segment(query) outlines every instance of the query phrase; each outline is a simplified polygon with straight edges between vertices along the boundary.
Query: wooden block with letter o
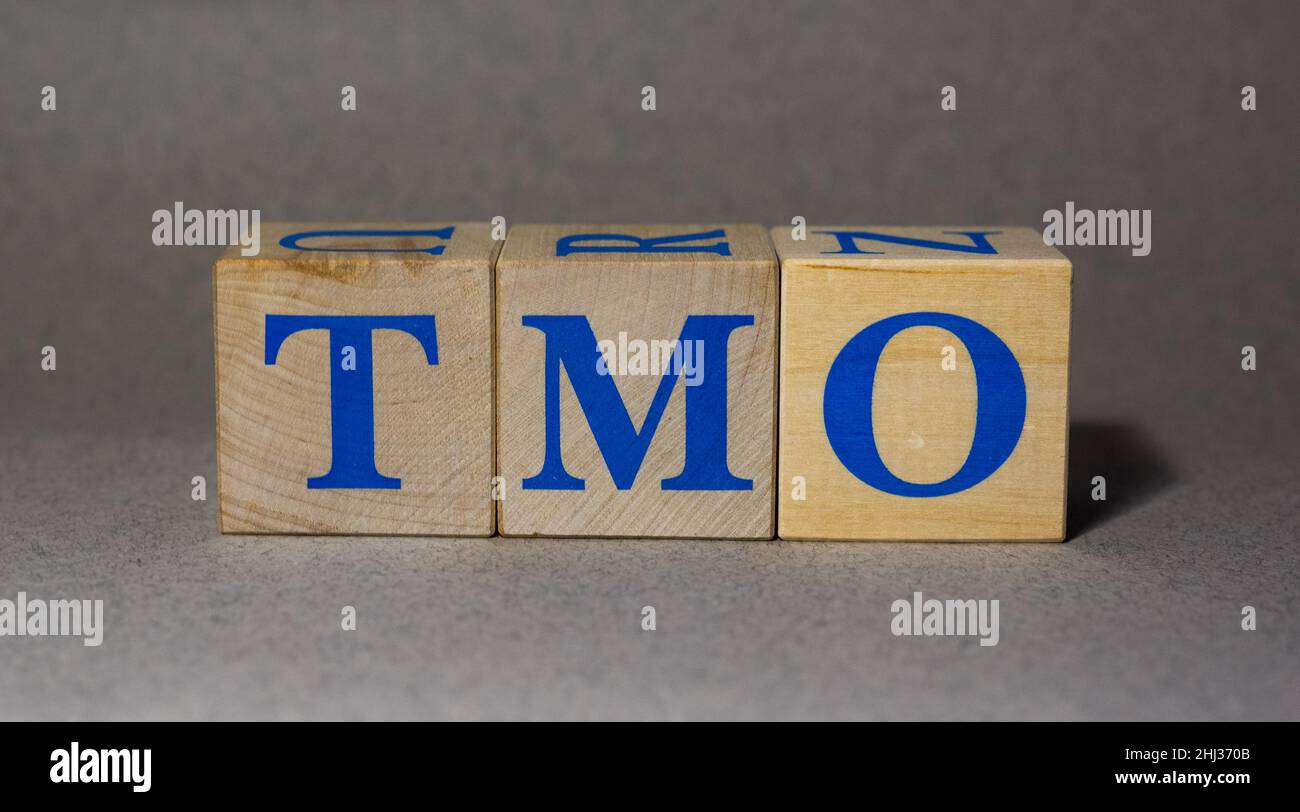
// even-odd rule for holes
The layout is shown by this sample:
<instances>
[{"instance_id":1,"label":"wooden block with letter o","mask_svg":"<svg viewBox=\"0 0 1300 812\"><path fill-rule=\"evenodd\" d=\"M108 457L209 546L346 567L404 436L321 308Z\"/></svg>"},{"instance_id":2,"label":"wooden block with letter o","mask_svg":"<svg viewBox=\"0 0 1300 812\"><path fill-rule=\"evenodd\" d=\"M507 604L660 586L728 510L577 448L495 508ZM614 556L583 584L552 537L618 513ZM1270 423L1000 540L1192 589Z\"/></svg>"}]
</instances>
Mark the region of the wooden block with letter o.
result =
<instances>
[{"instance_id":1,"label":"wooden block with letter o","mask_svg":"<svg viewBox=\"0 0 1300 812\"><path fill-rule=\"evenodd\" d=\"M222 532L254 533L490 535L495 527L492 506L492 267L501 242L492 240L488 224L441 224L339 225L280 224L263 227L259 255L243 257L233 248L214 266L219 491Z\"/></svg>"},{"instance_id":2,"label":"wooden block with letter o","mask_svg":"<svg viewBox=\"0 0 1300 812\"><path fill-rule=\"evenodd\" d=\"M1071 263L1031 229L998 227L808 227L804 240L796 240L788 227L771 231L781 262L781 312L778 529L781 538L865 540L1060 540L1064 539L1071 278Z\"/></svg>"},{"instance_id":3,"label":"wooden block with letter o","mask_svg":"<svg viewBox=\"0 0 1300 812\"><path fill-rule=\"evenodd\" d=\"M508 535L675 537L767 539L774 533L775 359L777 332L777 262L765 229L756 225L609 226L530 226L513 227L497 266L498 344L497 450L503 497L498 504L501 533Z\"/></svg>"}]
</instances>

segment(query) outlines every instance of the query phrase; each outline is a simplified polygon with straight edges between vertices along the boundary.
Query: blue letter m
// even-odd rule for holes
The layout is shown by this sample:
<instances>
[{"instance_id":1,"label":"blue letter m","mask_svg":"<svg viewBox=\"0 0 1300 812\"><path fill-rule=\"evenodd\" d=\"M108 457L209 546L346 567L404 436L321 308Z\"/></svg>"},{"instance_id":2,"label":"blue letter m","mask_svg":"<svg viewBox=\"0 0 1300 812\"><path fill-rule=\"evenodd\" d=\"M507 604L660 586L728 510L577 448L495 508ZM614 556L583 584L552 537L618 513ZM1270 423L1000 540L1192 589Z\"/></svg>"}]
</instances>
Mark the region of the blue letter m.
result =
<instances>
[{"instance_id":1,"label":"blue letter m","mask_svg":"<svg viewBox=\"0 0 1300 812\"><path fill-rule=\"evenodd\" d=\"M676 362L662 377L640 430L636 429L612 377L599 372L597 361L601 357L595 335L585 315L525 315L521 323L545 333L545 457L541 472L522 481L523 489L556 490L585 490L585 480L570 475L563 464L560 431L560 369L563 364L603 459L618 490L631 489L682 370ZM700 385L685 387L685 466L679 475L661 481L662 490L753 490L752 480L735 477L728 468L727 349L731 333L737 328L755 324L753 315L695 315L687 317L678 342L702 341L704 362Z\"/></svg>"}]
</instances>

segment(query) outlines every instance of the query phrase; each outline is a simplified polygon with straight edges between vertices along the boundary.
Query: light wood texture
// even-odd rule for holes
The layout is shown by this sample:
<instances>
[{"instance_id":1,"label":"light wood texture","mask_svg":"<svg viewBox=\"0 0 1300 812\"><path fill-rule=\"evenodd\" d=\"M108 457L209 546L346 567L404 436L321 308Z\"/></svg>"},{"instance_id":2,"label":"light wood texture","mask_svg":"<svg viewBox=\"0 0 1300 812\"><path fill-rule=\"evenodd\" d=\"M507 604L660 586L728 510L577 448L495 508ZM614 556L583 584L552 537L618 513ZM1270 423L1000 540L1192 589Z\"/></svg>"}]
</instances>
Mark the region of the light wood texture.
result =
<instances>
[{"instance_id":1,"label":"light wood texture","mask_svg":"<svg viewBox=\"0 0 1300 812\"><path fill-rule=\"evenodd\" d=\"M781 262L781 310L778 533L784 539L882 540L1060 540L1064 539L1068 401L1071 264L1032 229L1000 227L808 227L806 240L794 241L788 227L771 231ZM841 464L827 438L822 401L830 366L846 343L867 326L896 314L936 311L964 316L992 330L1011 349L1023 373L1027 397L1024 428L1012 455L991 476L967 490L946 496L912 497L890 494L867 485ZM885 346L875 375L871 419L881 459L895 476L918 484L946 481L962 466L971 447L976 415L976 380L965 345L946 329L920 326L901 331ZM840 254L838 240L817 230L863 230L937 241L971 244L969 240L944 231L1001 231L987 238L998 254L971 254L863 240L859 247L879 254ZM943 369L944 347L951 347L956 369ZM804 499L796 499L795 476L804 478Z\"/></svg>"},{"instance_id":2,"label":"light wood texture","mask_svg":"<svg viewBox=\"0 0 1300 812\"><path fill-rule=\"evenodd\" d=\"M261 254L245 259L233 248L214 266L215 327L220 514L223 533L252 533L490 535L495 531L491 500L493 408L492 270L501 242L492 240L487 224L274 224L263 226ZM322 329L298 332L283 342L275 365L264 364L266 314L357 315L435 315L438 364L429 365L424 350L414 337L390 329L373 332L375 457L378 473L402 480L400 489L308 489L307 479L329 472L332 460L330 369L329 333ZM456 226L449 240L407 236L314 238L301 244L314 247L367 248L366 252L301 251L282 248L278 241L287 234L324 229L375 230L433 229ZM444 254L373 252L377 248L420 248L445 244Z\"/></svg>"},{"instance_id":3,"label":"light wood texture","mask_svg":"<svg viewBox=\"0 0 1300 812\"><path fill-rule=\"evenodd\" d=\"M513 227L497 266L498 338L498 462L506 497L497 504L502 535L731 538L768 539L774 534L775 362L777 327L777 263L765 230L759 226L536 225ZM727 457L731 474L754 481L751 491L665 491L660 482L683 472L686 387L678 380L632 488L617 489L565 372L560 380L561 436L564 465L570 474L585 480L584 491L523 490L522 481L539 473L545 457L544 333L521 322L529 314L586 316L597 339L617 341L621 331L628 339L676 341L688 315L746 314L754 316L754 325L736 329L730 336L727 373ZM645 237L702 232L724 228L731 256L708 253L603 253L556 256L557 239L575 233L619 233ZM661 378L657 375L614 375L614 379L634 426L640 431Z\"/></svg>"}]
</instances>

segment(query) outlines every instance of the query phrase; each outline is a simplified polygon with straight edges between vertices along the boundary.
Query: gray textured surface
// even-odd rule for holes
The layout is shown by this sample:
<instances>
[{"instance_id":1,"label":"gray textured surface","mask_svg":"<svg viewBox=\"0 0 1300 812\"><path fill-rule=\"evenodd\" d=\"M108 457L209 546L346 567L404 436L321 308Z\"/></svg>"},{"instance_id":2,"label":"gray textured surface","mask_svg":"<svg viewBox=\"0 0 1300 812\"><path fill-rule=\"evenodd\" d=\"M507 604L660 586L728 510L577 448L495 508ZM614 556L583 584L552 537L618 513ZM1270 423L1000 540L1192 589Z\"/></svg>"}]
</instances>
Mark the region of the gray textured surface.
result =
<instances>
[{"instance_id":1,"label":"gray textured surface","mask_svg":"<svg viewBox=\"0 0 1300 812\"><path fill-rule=\"evenodd\" d=\"M1300 718L1297 375L1297 113L1294 3L994 4L694 4L665 9L626 4L302 5L0 4L0 225L0 594L106 599L106 644L91 650L69 640L0 638L0 718L482 718ZM189 477L214 474L209 269L216 250L152 247L149 214L177 199L202 207L257 206L267 219L508 218L512 221L697 221L1040 222L1043 210L1064 205L1152 208L1154 253L1139 259L1118 248L1075 249L1071 543L1053 546L220 538L213 504L189 501ZM1000 599L1001 643L891 637L888 605L918 588L933 596ZM1088 502L1087 479L1110 476L1110 501ZM938 111L939 86L958 86L958 112ZM340 85L359 88L358 112L338 110ZM358 606L358 631L337 630L341 605ZM660 630L640 632L638 608L656 605ZM1241 345L1259 348L1260 371L1240 371ZM58 112L38 110L43 84L58 86ZM1260 110L1241 112L1239 87L1259 88ZM1241 605L1258 607L1260 630L1239 630ZM44 344L59 348L58 372L38 370ZM659 110L641 112L639 89L656 84Z\"/></svg>"}]
</instances>

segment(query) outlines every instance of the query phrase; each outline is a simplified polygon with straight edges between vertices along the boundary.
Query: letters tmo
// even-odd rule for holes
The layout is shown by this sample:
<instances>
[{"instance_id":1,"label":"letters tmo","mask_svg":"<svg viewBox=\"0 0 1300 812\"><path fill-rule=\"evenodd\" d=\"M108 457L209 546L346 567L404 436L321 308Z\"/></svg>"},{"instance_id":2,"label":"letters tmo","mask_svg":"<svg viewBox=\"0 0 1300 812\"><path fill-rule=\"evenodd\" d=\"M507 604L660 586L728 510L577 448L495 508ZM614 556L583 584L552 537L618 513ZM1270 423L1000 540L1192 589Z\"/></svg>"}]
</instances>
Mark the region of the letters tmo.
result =
<instances>
[{"instance_id":1,"label":"letters tmo","mask_svg":"<svg viewBox=\"0 0 1300 812\"><path fill-rule=\"evenodd\" d=\"M823 417L827 440L839 461L860 481L881 491L904 497L938 497L973 488L998 470L1014 452L1025 424L1027 399L1024 376L1012 350L993 331L971 319L951 313L915 312L892 316L869 325L848 340L828 368L823 395ZM977 387L976 423L970 451L959 471L940 483L914 483L899 478L887 468L877 448L872 421L874 378L887 342L904 330L925 326L945 329L962 341L971 356ZM633 422L613 376L598 374L598 342L586 315L523 315L522 326L545 334L544 405L545 456L538 474L522 480L524 490L585 490L586 483L565 469L561 448L560 380L565 371L612 480L619 490L632 489L682 370L675 361L663 375L639 430ZM373 331L396 330L412 336L423 348L428 365L438 364L435 315L341 316L267 314L265 364L274 365L284 340L303 330L325 329L330 335L332 465L328 473L307 479L307 488L401 488L401 479L379 473L375 464ZM686 316L677 341L697 341L705 348L702 385L685 388L685 462L681 472L658 483L663 490L702 491L753 490L753 481L731 471L728 462L728 349L733 332L756 324L753 314L699 314ZM416 252L440 254L453 228L417 231L313 231L287 235L280 245L293 250ZM578 253L707 253L730 256L724 230L646 238L622 234L573 234L557 241L556 256ZM835 237L839 250L828 254L871 254L860 243L875 242L977 254L997 254L986 238L997 231L953 231L970 243L933 241L869 231L815 231ZM402 249L320 248L301 244L319 237L428 236L432 245ZM340 360L348 349L353 353L350 366Z\"/></svg>"}]
</instances>

